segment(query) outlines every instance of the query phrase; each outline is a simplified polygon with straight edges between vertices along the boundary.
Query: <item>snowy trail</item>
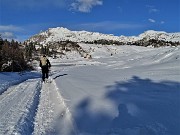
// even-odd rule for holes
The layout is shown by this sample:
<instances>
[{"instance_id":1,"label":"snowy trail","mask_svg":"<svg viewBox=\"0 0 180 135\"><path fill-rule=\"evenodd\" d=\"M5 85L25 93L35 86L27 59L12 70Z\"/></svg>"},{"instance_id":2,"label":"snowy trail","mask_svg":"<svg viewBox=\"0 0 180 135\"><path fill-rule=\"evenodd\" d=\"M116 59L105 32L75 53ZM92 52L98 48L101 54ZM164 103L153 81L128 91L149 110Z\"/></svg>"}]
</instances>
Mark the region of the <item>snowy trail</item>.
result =
<instances>
[{"instance_id":1,"label":"snowy trail","mask_svg":"<svg viewBox=\"0 0 180 135\"><path fill-rule=\"evenodd\" d=\"M47 83L43 84L41 92L40 101L38 108L37 114L35 119L35 123L33 135L40 135L38 134L45 135L76 135L77 133L77 131L74 125L76 125L74 123L70 112L64 101L64 100L59 92L55 82L53 79L52 83Z\"/></svg>"},{"instance_id":2,"label":"snowy trail","mask_svg":"<svg viewBox=\"0 0 180 135\"><path fill-rule=\"evenodd\" d=\"M34 118L33 118L36 112L38 101L39 96L41 87L40 82L39 80L35 79L31 79L17 85L13 86L8 89L2 94L0 96L0 115L1 113L0 122L0 134L31 134L31 133L33 130L33 123L32 123Z\"/></svg>"},{"instance_id":3,"label":"snowy trail","mask_svg":"<svg viewBox=\"0 0 180 135\"><path fill-rule=\"evenodd\" d=\"M0 134L4 134L9 135L13 134L22 135L26 134L27 135L40 135L38 134L45 135L77 135L77 130L74 121L68 108L56 85L55 81L51 79L52 82L43 84L41 82L39 79L30 79L26 81L14 86L12 86L6 90L3 94L0 95L0 115L1 113L0 122Z\"/></svg>"}]
</instances>

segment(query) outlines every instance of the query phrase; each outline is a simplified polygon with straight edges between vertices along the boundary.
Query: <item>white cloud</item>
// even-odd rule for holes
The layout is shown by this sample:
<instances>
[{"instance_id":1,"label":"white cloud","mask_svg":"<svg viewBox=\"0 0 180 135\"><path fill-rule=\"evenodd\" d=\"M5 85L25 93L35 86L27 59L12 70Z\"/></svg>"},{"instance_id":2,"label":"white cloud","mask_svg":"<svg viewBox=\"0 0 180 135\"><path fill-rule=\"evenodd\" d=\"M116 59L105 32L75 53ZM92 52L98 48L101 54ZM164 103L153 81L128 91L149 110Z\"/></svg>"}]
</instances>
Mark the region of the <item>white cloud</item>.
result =
<instances>
[{"instance_id":1,"label":"white cloud","mask_svg":"<svg viewBox=\"0 0 180 135\"><path fill-rule=\"evenodd\" d=\"M103 1L101 0L77 0L71 4L71 8L76 11L88 13L86 12L90 12L93 7L99 5L103 5Z\"/></svg>"},{"instance_id":2,"label":"white cloud","mask_svg":"<svg viewBox=\"0 0 180 135\"><path fill-rule=\"evenodd\" d=\"M166 22L162 21L159 23L163 24Z\"/></svg>"},{"instance_id":3,"label":"white cloud","mask_svg":"<svg viewBox=\"0 0 180 135\"><path fill-rule=\"evenodd\" d=\"M156 20L149 18L148 21L152 23L160 24L164 24L166 22L162 21Z\"/></svg>"},{"instance_id":4,"label":"white cloud","mask_svg":"<svg viewBox=\"0 0 180 135\"><path fill-rule=\"evenodd\" d=\"M3 39L8 39L9 40L18 38L13 34L15 33L9 32L4 32L0 33L0 34Z\"/></svg>"},{"instance_id":5,"label":"white cloud","mask_svg":"<svg viewBox=\"0 0 180 135\"><path fill-rule=\"evenodd\" d=\"M47 7L51 6L56 7L64 7L66 2L66 0L6 0L2 1L2 4L7 4L5 5L11 6L11 8L15 7L15 8L19 7L28 8L32 8L32 9L40 7Z\"/></svg>"},{"instance_id":6,"label":"white cloud","mask_svg":"<svg viewBox=\"0 0 180 135\"><path fill-rule=\"evenodd\" d=\"M154 13L160 11L158 9L152 8L153 9L149 9L150 14L151 13Z\"/></svg>"},{"instance_id":7,"label":"white cloud","mask_svg":"<svg viewBox=\"0 0 180 135\"><path fill-rule=\"evenodd\" d=\"M101 5L103 4L103 0L3 0L1 4L9 8L15 8L22 9L20 8L27 9L33 9L31 10L38 9L47 8L51 7L64 8L69 8L70 6L70 10L78 11L83 12L90 12L93 7L96 6Z\"/></svg>"},{"instance_id":8,"label":"white cloud","mask_svg":"<svg viewBox=\"0 0 180 135\"><path fill-rule=\"evenodd\" d=\"M109 21L104 21L104 22L88 23L80 24L76 26L75 25L76 29L86 30L95 31L107 31L111 32L109 31L119 30L126 29L128 30L141 28L145 27L144 25L140 24L136 24L132 23L134 24L126 23L121 23Z\"/></svg>"},{"instance_id":9,"label":"white cloud","mask_svg":"<svg viewBox=\"0 0 180 135\"><path fill-rule=\"evenodd\" d=\"M149 22L153 23L157 22L153 19L148 19Z\"/></svg>"},{"instance_id":10,"label":"white cloud","mask_svg":"<svg viewBox=\"0 0 180 135\"><path fill-rule=\"evenodd\" d=\"M24 33L26 31L21 27L20 27L12 25L0 25L0 34L3 39L8 39L9 40L13 39L17 39L17 35L21 33Z\"/></svg>"},{"instance_id":11,"label":"white cloud","mask_svg":"<svg viewBox=\"0 0 180 135\"><path fill-rule=\"evenodd\" d=\"M12 25L0 25L0 32L11 31L22 31L23 29L19 27Z\"/></svg>"},{"instance_id":12,"label":"white cloud","mask_svg":"<svg viewBox=\"0 0 180 135\"><path fill-rule=\"evenodd\" d=\"M159 9L155 8L155 6L151 5L146 5L146 6L148 9L149 13L154 13L159 12Z\"/></svg>"}]
</instances>

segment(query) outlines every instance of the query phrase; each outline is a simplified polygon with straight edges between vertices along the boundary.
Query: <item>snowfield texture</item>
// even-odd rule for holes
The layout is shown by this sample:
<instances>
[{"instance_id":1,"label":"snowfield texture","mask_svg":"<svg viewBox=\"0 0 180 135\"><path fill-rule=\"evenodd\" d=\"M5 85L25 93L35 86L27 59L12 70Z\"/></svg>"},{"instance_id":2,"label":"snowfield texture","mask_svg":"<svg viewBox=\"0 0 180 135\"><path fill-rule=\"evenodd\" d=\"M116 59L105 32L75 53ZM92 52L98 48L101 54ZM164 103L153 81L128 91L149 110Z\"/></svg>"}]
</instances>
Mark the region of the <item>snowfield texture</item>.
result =
<instances>
[{"instance_id":1,"label":"snowfield texture","mask_svg":"<svg viewBox=\"0 0 180 135\"><path fill-rule=\"evenodd\" d=\"M92 60L74 57L71 53L72 59L50 59L52 66L50 73L49 83L41 83L40 72L28 72L21 74L0 72L0 134L5 135L93 135L180 135L180 47L166 47L156 48L132 46L90 45L81 43L80 45L83 49L92 54Z\"/></svg>"}]
</instances>

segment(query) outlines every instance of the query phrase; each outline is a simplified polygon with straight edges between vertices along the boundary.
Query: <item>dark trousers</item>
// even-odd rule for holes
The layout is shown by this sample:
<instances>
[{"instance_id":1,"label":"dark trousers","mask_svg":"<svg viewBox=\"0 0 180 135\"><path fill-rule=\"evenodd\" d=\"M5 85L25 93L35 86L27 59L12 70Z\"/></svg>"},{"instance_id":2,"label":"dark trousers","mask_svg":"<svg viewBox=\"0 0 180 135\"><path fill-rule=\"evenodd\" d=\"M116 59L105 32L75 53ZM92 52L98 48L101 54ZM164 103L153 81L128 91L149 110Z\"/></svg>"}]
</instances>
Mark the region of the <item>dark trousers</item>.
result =
<instances>
[{"instance_id":1,"label":"dark trousers","mask_svg":"<svg viewBox=\"0 0 180 135\"><path fill-rule=\"evenodd\" d=\"M42 66L42 79L44 82L46 77L48 80L48 73L49 71L47 66Z\"/></svg>"}]
</instances>

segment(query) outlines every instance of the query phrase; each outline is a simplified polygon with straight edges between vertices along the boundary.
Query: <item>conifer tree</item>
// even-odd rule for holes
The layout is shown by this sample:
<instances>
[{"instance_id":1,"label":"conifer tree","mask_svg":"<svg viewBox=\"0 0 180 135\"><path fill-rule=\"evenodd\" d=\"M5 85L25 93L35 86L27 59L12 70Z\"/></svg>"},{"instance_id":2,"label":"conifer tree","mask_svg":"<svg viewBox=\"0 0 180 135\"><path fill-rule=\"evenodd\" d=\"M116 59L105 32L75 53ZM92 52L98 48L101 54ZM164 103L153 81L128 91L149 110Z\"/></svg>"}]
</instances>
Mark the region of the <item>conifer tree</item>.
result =
<instances>
[{"instance_id":1,"label":"conifer tree","mask_svg":"<svg viewBox=\"0 0 180 135\"><path fill-rule=\"evenodd\" d=\"M40 53L43 54L44 54L45 50L42 44L41 47Z\"/></svg>"}]
</instances>

